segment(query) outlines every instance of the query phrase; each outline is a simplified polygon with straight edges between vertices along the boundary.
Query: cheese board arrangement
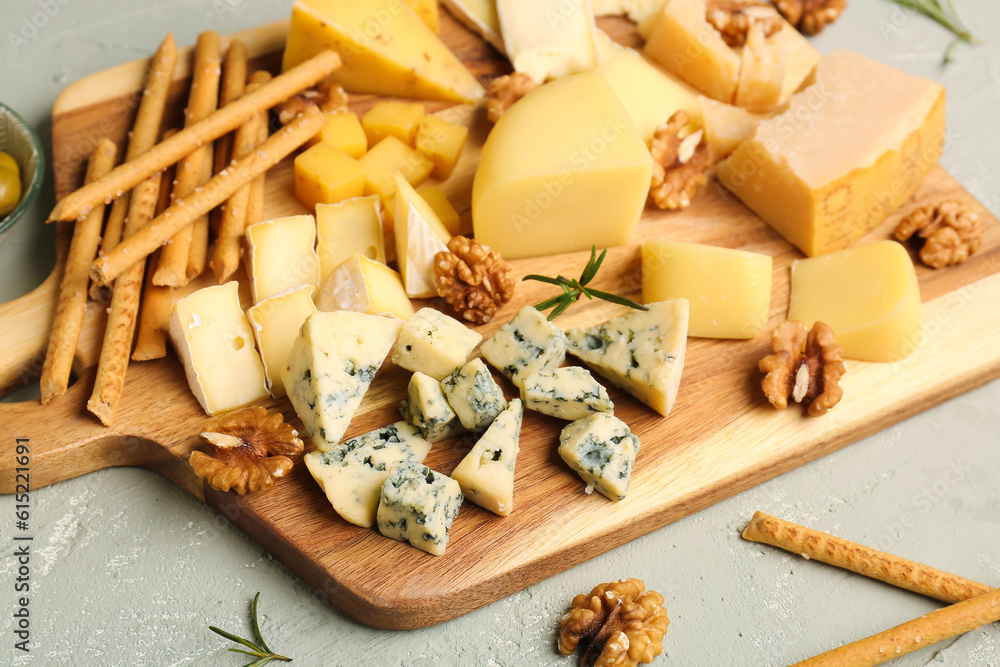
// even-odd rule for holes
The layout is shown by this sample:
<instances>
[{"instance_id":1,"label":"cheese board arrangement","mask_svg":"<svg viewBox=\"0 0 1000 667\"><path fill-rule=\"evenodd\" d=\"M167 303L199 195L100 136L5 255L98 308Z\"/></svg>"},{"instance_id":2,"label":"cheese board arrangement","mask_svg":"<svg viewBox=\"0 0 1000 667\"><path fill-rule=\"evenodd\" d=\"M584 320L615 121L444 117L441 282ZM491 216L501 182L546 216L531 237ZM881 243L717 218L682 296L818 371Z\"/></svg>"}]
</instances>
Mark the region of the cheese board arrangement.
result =
<instances>
[{"instance_id":1,"label":"cheese board arrangement","mask_svg":"<svg viewBox=\"0 0 1000 667\"><path fill-rule=\"evenodd\" d=\"M221 255L209 270L169 293L174 354L130 364L118 400L92 407L109 313L88 306L72 356L76 382L48 401L0 405L0 417L34 442L32 480L35 488L115 465L143 466L159 472L217 510L348 615L373 627L417 628L456 618L1000 376L1000 354L991 343L1000 288L1000 224L937 163L944 124L943 88L842 51L822 59L790 24L744 34L743 61L728 41L681 73L668 74L681 33L705 18L698 2L671 0L664 11L583 23L591 48L562 59L538 54L532 22L501 9L495 25L456 0L435 16L436 34L416 27L387 52L317 16L326 10L362 31L385 35L421 16L397 2L382 22L379 2L344 4L298 0L290 20L222 37L215 52L243 44L247 70L268 72L215 113L232 115L229 130L250 125L248 108L303 73L331 46L341 57L296 90L312 87L338 66L348 99L336 122L353 112L368 146L346 161L322 139L293 157L281 140L320 133L319 112L306 108L269 134L258 111L249 149L221 171L245 180L224 191L208 176L184 196L191 207L212 197L260 197L259 224L248 225L243 259L220 279ZM126 145L151 61L141 59L87 77L68 86L53 106L53 157L58 205L70 210L100 138ZM281 436L289 448L257 492L222 491L196 463L230 411L249 404L298 431ZM769 334L787 320L818 321L841 303L834 332L848 362L835 361L842 397L813 410L830 391L789 389L779 400L760 390L765 357L781 354ZM37 291L0 307L6 354L0 373L4 390L28 374L48 342L74 224L59 217L57 270ZM457 310L426 263L441 250L464 257L477 249L452 242L472 236L506 261L501 300ZM981 239L964 260L933 269L916 248L891 239L899 223L939 209L949 201L981 224ZM177 65L161 84L163 129L190 127L202 40L176 53ZM352 219L375 219L377 232L359 243L372 253L324 256L323 218L350 200ZM855 113L869 121L849 134L866 149L852 153L831 130L820 154L796 147L801 131ZM332 408L318 376L331 352L350 359L357 394ZM238 339L201 343L196 328L227 309L246 317ZM409 148L392 132L412 113L410 145L420 147L420 131L462 137L457 151ZM260 336L269 317L296 319L276 362ZM512 62L517 74L553 81L497 107ZM122 279L133 260L114 248L95 262L91 276ZM375 451L388 457L363 487L343 460ZM433 68L402 73L386 64L422 47ZM183 129L158 145L180 157L198 153ZM586 463L594 439L619 446L598 469ZM527 346L561 350L538 368L518 358ZM12 455L0 462L0 492L15 491ZM136 208L155 169L129 183ZM152 231L180 206L177 199L149 216ZM263 308L268 296L296 299L277 315ZM812 404L776 411L771 405L794 397ZM423 515L414 494L441 499ZM427 231L413 221L439 220L422 254ZM250 171L254 161L268 162L263 183ZM295 235L303 233L309 250L299 259ZM349 298L337 293L345 284L361 285ZM346 166L335 177L323 175L336 161ZM435 208L430 184L449 206ZM484 475L487 460L507 472ZM533 305L555 308L549 321ZM658 150L674 157L650 165ZM243 374L247 357L261 370ZM683 175L703 159L701 174Z\"/></svg>"}]
</instances>

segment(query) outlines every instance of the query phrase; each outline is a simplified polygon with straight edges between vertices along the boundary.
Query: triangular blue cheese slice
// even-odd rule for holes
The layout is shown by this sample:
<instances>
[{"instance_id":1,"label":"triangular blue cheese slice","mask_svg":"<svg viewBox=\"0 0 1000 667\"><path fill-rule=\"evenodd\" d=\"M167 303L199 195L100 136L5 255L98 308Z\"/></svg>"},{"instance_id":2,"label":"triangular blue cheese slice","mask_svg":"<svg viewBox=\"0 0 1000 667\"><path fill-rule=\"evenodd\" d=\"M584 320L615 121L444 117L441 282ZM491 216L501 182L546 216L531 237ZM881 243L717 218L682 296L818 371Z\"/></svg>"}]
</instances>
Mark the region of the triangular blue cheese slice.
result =
<instances>
[{"instance_id":1,"label":"triangular blue cheese slice","mask_svg":"<svg viewBox=\"0 0 1000 667\"><path fill-rule=\"evenodd\" d=\"M668 415L675 401L683 369L689 318L689 303L685 298L647 304L648 311L633 309L626 314L594 327L567 330L567 351L581 360L593 370L664 416Z\"/></svg>"},{"instance_id":2,"label":"triangular blue cheese slice","mask_svg":"<svg viewBox=\"0 0 1000 667\"><path fill-rule=\"evenodd\" d=\"M395 343L402 324L400 320L348 311L321 312L311 314L303 324L291 350L282 378L290 400L306 431L320 451L329 451L341 440L376 373Z\"/></svg>"},{"instance_id":3,"label":"triangular blue cheese slice","mask_svg":"<svg viewBox=\"0 0 1000 667\"><path fill-rule=\"evenodd\" d=\"M452 472L451 477L459 483L465 498L500 516L508 516L513 508L514 471L518 452L523 410L523 405L520 399L512 399L505 410L499 414L475 445Z\"/></svg>"}]
</instances>

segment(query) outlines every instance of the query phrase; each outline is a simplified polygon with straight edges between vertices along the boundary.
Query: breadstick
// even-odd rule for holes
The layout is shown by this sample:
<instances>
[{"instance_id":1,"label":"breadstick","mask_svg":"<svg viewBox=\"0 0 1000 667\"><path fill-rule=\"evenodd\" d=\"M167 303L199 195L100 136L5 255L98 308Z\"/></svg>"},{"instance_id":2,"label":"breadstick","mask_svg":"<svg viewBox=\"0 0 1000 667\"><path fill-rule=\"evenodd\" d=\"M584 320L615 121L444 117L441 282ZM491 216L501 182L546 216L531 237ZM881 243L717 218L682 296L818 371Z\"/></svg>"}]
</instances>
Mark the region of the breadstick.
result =
<instances>
[{"instance_id":1,"label":"breadstick","mask_svg":"<svg viewBox=\"0 0 1000 667\"><path fill-rule=\"evenodd\" d=\"M205 31L198 35L194 57L193 73L188 104L185 113L185 127L189 127L215 111L218 103L218 90L220 74L220 43L218 34L213 31ZM192 240L192 227L187 227L176 234L168 245L161 251L157 269L152 279L154 285L180 287L186 285L189 279L187 268L190 247ZM205 162L211 159L213 147L210 141L183 158L177 165L172 198L176 200L185 198L211 177L211 173L205 174Z\"/></svg>"},{"instance_id":2,"label":"breadstick","mask_svg":"<svg viewBox=\"0 0 1000 667\"><path fill-rule=\"evenodd\" d=\"M868 667L880 664L944 640L1000 620L1000 588L935 611L870 637L837 648L815 657L797 663L791 667Z\"/></svg>"},{"instance_id":3,"label":"breadstick","mask_svg":"<svg viewBox=\"0 0 1000 667\"><path fill-rule=\"evenodd\" d=\"M266 181L266 175L262 174L251 182L251 187L248 199L245 227L264 220L264 212ZM261 133L257 143L262 143L266 141L269 136L269 118L265 114L260 129Z\"/></svg>"},{"instance_id":4,"label":"breadstick","mask_svg":"<svg viewBox=\"0 0 1000 667\"><path fill-rule=\"evenodd\" d=\"M42 405L65 393L68 385L74 355L82 326L87 298L90 265L96 254L99 242L105 205L98 205L80 222L75 226L60 288L58 303L40 380ZM110 171L114 165L117 148L113 142L105 138L98 143L89 160L85 182L90 182Z\"/></svg>"},{"instance_id":5,"label":"breadstick","mask_svg":"<svg viewBox=\"0 0 1000 667\"><path fill-rule=\"evenodd\" d=\"M101 238L98 256L103 255L121 242L125 219L127 214L132 191L127 191L113 202L108 218L104 226L104 232ZM92 300L104 306L110 305L111 295L111 286L91 280L89 295Z\"/></svg>"},{"instance_id":6,"label":"breadstick","mask_svg":"<svg viewBox=\"0 0 1000 667\"><path fill-rule=\"evenodd\" d=\"M209 241L209 210L202 214L189 227L191 231L191 237L185 269L188 282L204 272L207 262L207 256ZM213 176L213 154L211 152L206 153L202 164L201 183L207 183Z\"/></svg>"},{"instance_id":7,"label":"breadstick","mask_svg":"<svg viewBox=\"0 0 1000 667\"><path fill-rule=\"evenodd\" d=\"M48 221L77 219L98 203L114 196L119 192L135 187L138 183L176 162L202 145L236 128L257 113L267 109L324 79L340 66L341 59L334 51L325 51L279 75L256 91L218 110L199 122L182 130L171 138L113 170L109 174L62 199L51 212Z\"/></svg>"},{"instance_id":8,"label":"breadstick","mask_svg":"<svg viewBox=\"0 0 1000 667\"><path fill-rule=\"evenodd\" d=\"M742 534L744 539L768 544L805 557L839 567L948 603L954 603L984 594L993 589L982 584L912 561L818 531L776 518L757 511Z\"/></svg>"},{"instance_id":9,"label":"breadstick","mask_svg":"<svg viewBox=\"0 0 1000 667\"><path fill-rule=\"evenodd\" d=\"M225 283L238 267L240 255L240 244L246 222L247 206L252 185L261 177L257 177L254 181L243 186L224 204L212 266L219 285ZM260 142L260 125L266 122L266 115L262 113L257 115L234 132L233 157L240 158L250 153ZM250 93L269 79L267 72L254 72L246 89Z\"/></svg>"},{"instance_id":10,"label":"breadstick","mask_svg":"<svg viewBox=\"0 0 1000 667\"><path fill-rule=\"evenodd\" d=\"M91 274L95 279L104 280L114 279L132 264L146 257L175 234L198 217L229 198L236 190L273 166L320 131L327 121L327 117L315 107L310 107L298 119L270 137L267 141L250 154L232 163L230 167L211 179L200 191L181 201L175 201L171 207L132 237L127 238L109 253L95 261L91 267ZM186 131L182 130L174 138Z\"/></svg>"},{"instance_id":11,"label":"breadstick","mask_svg":"<svg viewBox=\"0 0 1000 667\"><path fill-rule=\"evenodd\" d=\"M242 96L247 79L247 57L245 47L241 41L233 39L229 44L223 61L219 103L220 108L234 101ZM217 139L215 143L214 165L213 174L217 174L227 166L232 157L233 133L227 133ZM211 231L217 235L221 221L223 207L218 207L211 212L210 219Z\"/></svg>"}]
</instances>

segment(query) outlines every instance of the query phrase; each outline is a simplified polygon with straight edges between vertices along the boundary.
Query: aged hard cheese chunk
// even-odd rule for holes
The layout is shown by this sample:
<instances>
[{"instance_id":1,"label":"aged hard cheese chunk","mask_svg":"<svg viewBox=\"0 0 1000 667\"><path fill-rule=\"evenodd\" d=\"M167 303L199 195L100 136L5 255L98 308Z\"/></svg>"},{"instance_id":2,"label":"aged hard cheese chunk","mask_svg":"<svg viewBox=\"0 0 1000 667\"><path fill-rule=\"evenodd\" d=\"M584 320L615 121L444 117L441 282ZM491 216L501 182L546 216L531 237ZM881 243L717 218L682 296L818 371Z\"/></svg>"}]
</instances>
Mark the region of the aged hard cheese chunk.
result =
<instances>
[{"instance_id":1,"label":"aged hard cheese chunk","mask_svg":"<svg viewBox=\"0 0 1000 667\"><path fill-rule=\"evenodd\" d=\"M569 366L539 372L526 377L521 388L521 398L527 408L551 416L568 420L578 420L597 412L613 413L614 406L604 387L600 385L586 369L574 366Z\"/></svg>"},{"instance_id":2,"label":"aged hard cheese chunk","mask_svg":"<svg viewBox=\"0 0 1000 667\"><path fill-rule=\"evenodd\" d=\"M440 381L417 371L412 376L408 385L408 397L403 401L407 404L400 409L405 419L419 429L423 437L433 443L456 435L462 430L457 415L448 402L442 390Z\"/></svg>"},{"instance_id":3,"label":"aged hard cheese chunk","mask_svg":"<svg viewBox=\"0 0 1000 667\"><path fill-rule=\"evenodd\" d=\"M316 225L312 215L300 215L271 220L250 225L245 232L248 248L246 257L253 301L257 303L279 292L302 285L317 286L319 277L319 261L314 249Z\"/></svg>"},{"instance_id":4,"label":"aged hard cheese chunk","mask_svg":"<svg viewBox=\"0 0 1000 667\"><path fill-rule=\"evenodd\" d=\"M588 328L572 329L566 332L568 352L587 364L590 368L666 417L674 405L683 369L689 318L689 303L685 298L648 304L648 311L632 310L601 325Z\"/></svg>"},{"instance_id":5,"label":"aged hard cheese chunk","mask_svg":"<svg viewBox=\"0 0 1000 667\"><path fill-rule=\"evenodd\" d=\"M349 258L334 270L322 284L316 300L317 309L324 311L346 310L376 315L391 315L407 321L413 314L414 309L404 290L398 273L386 266L370 259L359 253Z\"/></svg>"},{"instance_id":6,"label":"aged hard cheese chunk","mask_svg":"<svg viewBox=\"0 0 1000 667\"><path fill-rule=\"evenodd\" d=\"M459 484L453 479L418 463L410 461L402 461L392 465L389 476L382 487L377 514L378 529L384 536L409 543L413 546L434 555L444 555L448 543L450 528L459 511L463 498Z\"/></svg>"},{"instance_id":7,"label":"aged hard cheese chunk","mask_svg":"<svg viewBox=\"0 0 1000 667\"><path fill-rule=\"evenodd\" d=\"M459 102L479 100L485 93L478 81L413 11L399 0L296 0L293 5L291 23L283 61L283 70L288 69L326 49L338 51L344 63L331 77L349 91L419 99L432 99Z\"/></svg>"},{"instance_id":8,"label":"aged hard cheese chunk","mask_svg":"<svg viewBox=\"0 0 1000 667\"><path fill-rule=\"evenodd\" d=\"M325 142L319 142L296 157L294 161L295 187L295 196L302 205L311 210L319 203L327 204L339 202L349 198L361 196L364 192L366 185L365 173L359 162L346 153Z\"/></svg>"},{"instance_id":9,"label":"aged hard cheese chunk","mask_svg":"<svg viewBox=\"0 0 1000 667\"><path fill-rule=\"evenodd\" d=\"M305 455L304 460L308 469L340 516L350 523L367 528L374 525L382 486L388 477L390 465L402 461L422 462L431 448L431 443L422 438L415 427L405 422L397 422L390 425L348 440L327 451L314 451Z\"/></svg>"},{"instance_id":10,"label":"aged hard cheese chunk","mask_svg":"<svg viewBox=\"0 0 1000 667\"><path fill-rule=\"evenodd\" d=\"M766 37L762 26L758 23L753 23L748 31L745 47L742 52L742 63L735 98L735 104L756 113L766 113L771 111L780 103L785 79L785 69L786 55L783 49L779 48L777 40L770 40Z\"/></svg>"},{"instance_id":11,"label":"aged hard cheese chunk","mask_svg":"<svg viewBox=\"0 0 1000 667\"><path fill-rule=\"evenodd\" d=\"M652 159L648 149L615 93L601 74L590 72L561 79L538 88L508 109L493 128L484 146L473 183L472 212L476 240L498 251L506 260L590 249L593 243L603 248L627 242L645 206L652 170Z\"/></svg>"},{"instance_id":12,"label":"aged hard cheese chunk","mask_svg":"<svg viewBox=\"0 0 1000 667\"><path fill-rule=\"evenodd\" d=\"M834 329L836 342L843 347L845 357L867 361L888 362L899 361L913 353L920 343L922 322L920 293L916 273L909 255L901 245L892 241L884 240L793 263L790 302L788 320L802 320L810 329L815 321L822 321Z\"/></svg>"},{"instance_id":13,"label":"aged hard cheese chunk","mask_svg":"<svg viewBox=\"0 0 1000 667\"><path fill-rule=\"evenodd\" d=\"M589 486L615 502L624 499L628 490L640 442L624 422L613 416L605 413L598 413L568 424L561 432L558 451L561 457Z\"/></svg>"},{"instance_id":14,"label":"aged hard cheese chunk","mask_svg":"<svg viewBox=\"0 0 1000 667\"><path fill-rule=\"evenodd\" d=\"M395 342L402 324L399 320L348 311L316 312L305 321L293 345L282 379L290 400L306 431L318 449L328 451L339 442L349 425L376 373Z\"/></svg>"},{"instance_id":15,"label":"aged hard cheese chunk","mask_svg":"<svg viewBox=\"0 0 1000 667\"><path fill-rule=\"evenodd\" d=\"M565 358L566 346L564 334L557 326L547 320L546 316L532 306L525 306L511 319L482 344L481 351L483 357L517 386L521 387L524 378L539 371L557 368Z\"/></svg>"},{"instance_id":16,"label":"aged hard cheese chunk","mask_svg":"<svg viewBox=\"0 0 1000 667\"><path fill-rule=\"evenodd\" d=\"M810 257L843 248L880 222L910 196L938 160L944 139L945 97L943 86L849 52L838 50L818 63L814 83L792 97L789 108L778 116L759 122L756 133L719 166L718 175L722 183L794 245Z\"/></svg>"},{"instance_id":17,"label":"aged hard cheese chunk","mask_svg":"<svg viewBox=\"0 0 1000 667\"><path fill-rule=\"evenodd\" d=\"M253 335L239 303L238 283L234 281L222 285L203 288L177 301L173 308L169 325L170 336L177 354L183 364L190 388L205 411L210 415L244 406L267 396L264 369L253 343Z\"/></svg>"},{"instance_id":18,"label":"aged hard cheese chunk","mask_svg":"<svg viewBox=\"0 0 1000 667\"><path fill-rule=\"evenodd\" d=\"M486 429L492 422L507 406L502 390L493 378L489 370L481 358L476 358L466 364L441 381L442 390L449 404L456 413L463 427L474 432L480 432Z\"/></svg>"},{"instance_id":19,"label":"aged hard cheese chunk","mask_svg":"<svg viewBox=\"0 0 1000 667\"><path fill-rule=\"evenodd\" d=\"M497 0L496 4L506 52L515 70L527 74L538 83L572 74L593 69L598 65L594 32L596 28L589 0L534 0L528 3L521 0Z\"/></svg>"},{"instance_id":20,"label":"aged hard cheese chunk","mask_svg":"<svg viewBox=\"0 0 1000 667\"><path fill-rule=\"evenodd\" d=\"M401 174L395 174L394 217L395 244L397 260L406 293L412 298L431 298L437 296L434 269L434 257L439 252L447 252L447 243L451 235L431 207L413 188Z\"/></svg>"},{"instance_id":21,"label":"aged hard cheese chunk","mask_svg":"<svg viewBox=\"0 0 1000 667\"><path fill-rule=\"evenodd\" d=\"M718 156L722 157L730 155L743 141L752 136L757 124L764 116L752 113L744 109L711 99L704 96L699 96L698 100L704 133L705 141L712 146Z\"/></svg>"},{"instance_id":22,"label":"aged hard cheese chunk","mask_svg":"<svg viewBox=\"0 0 1000 667\"><path fill-rule=\"evenodd\" d=\"M393 363L413 372L422 372L436 379L441 380L463 365L471 352L481 340L481 334L467 327L460 322L431 308L422 308L408 320L400 333L392 358Z\"/></svg>"},{"instance_id":23,"label":"aged hard cheese chunk","mask_svg":"<svg viewBox=\"0 0 1000 667\"><path fill-rule=\"evenodd\" d=\"M425 183L416 189L421 198L433 209L444 226L452 236L462 234L460 217L443 190L438 186ZM472 235L470 230L467 235Z\"/></svg>"},{"instance_id":24,"label":"aged hard cheese chunk","mask_svg":"<svg viewBox=\"0 0 1000 667\"><path fill-rule=\"evenodd\" d=\"M519 442L523 412L523 406L521 400L513 399L505 410L499 414L489 427L450 475L459 483L465 498L500 516L508 516L513 508L514 475L516 460L519 450Z\"/></svg>"},{"instance_id":25,"label":"aged hard cheese chunk","mask_svg":"<svg viewBox=\"0 0 1000 667\"><path fill-rule=\"evenodd\" d=\"M410 6L421 19L433 32L437 33L440 27L437 0L405 0L406 4Z\"/></svg>"},{"instance_id":26,"label":"aged hard cheese chunk","mask_svg":"<svg viewBox=\"0 0 1000 667\"><path fill-rule=\"evenodd\" d=\"M317 309L311 298L313 289L308 285L271 296L247 310L247 317L252 327L257 346L263 361L269 392L274 398L287 395L281 376L293 344L305 319Z\"/></svg>"},{"instance_id":27,"label":"aged hard cheese chunk","mask_svg":"<svg viewBox=\"0 0 1000 667\"><path fill-rule=\"evenodd\" d=\"M336 204L320 204L316 206L317 250L320 266L320 279L321 283L337 267L354 254L359 254L382 264L386 264L383 230L379 208L379 202L377 196L368 196L348 199Z\"/></svg>"},{"instance_id":28,"label":"aged hard cheese chunk","mask_svg":"<svg viewBox=\"0 0 1000 667\"><path fill-rule=\"evenodd\" d=\"M772 284L772 259L769 255L698 244L653 240L642 244L642 271L643 301L649 303L675 299L685 299L690 303L689 336L715 338L754 338L766 329Z\"/></svg>"}]
</instances>

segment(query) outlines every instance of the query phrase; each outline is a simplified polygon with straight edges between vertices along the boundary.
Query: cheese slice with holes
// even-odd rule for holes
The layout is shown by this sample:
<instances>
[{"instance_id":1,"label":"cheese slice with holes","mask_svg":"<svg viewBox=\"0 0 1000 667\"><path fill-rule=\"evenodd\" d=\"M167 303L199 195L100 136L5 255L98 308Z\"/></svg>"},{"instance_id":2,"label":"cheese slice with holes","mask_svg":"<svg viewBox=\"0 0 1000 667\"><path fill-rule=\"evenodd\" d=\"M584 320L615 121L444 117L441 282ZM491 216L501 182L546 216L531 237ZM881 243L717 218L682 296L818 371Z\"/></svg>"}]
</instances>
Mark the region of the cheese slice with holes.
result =
<instances>
[{"instance_id":1,"label":"cheese slice with holes","mask_svg":"<svg viewBox=\"0 0 1000 667\"><path fill-rule=\"evenodd\" d=\"M371 195L366 197L351 198L335 204L320 204L316 205L317 252L320 264L320 282L326 279L329 274L348 258L357 253L382 264L386 264L383 229L378 196Z\"/></svg>"}]
</instances>

